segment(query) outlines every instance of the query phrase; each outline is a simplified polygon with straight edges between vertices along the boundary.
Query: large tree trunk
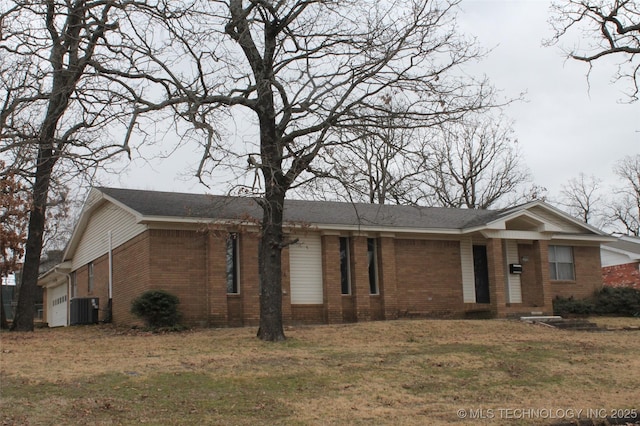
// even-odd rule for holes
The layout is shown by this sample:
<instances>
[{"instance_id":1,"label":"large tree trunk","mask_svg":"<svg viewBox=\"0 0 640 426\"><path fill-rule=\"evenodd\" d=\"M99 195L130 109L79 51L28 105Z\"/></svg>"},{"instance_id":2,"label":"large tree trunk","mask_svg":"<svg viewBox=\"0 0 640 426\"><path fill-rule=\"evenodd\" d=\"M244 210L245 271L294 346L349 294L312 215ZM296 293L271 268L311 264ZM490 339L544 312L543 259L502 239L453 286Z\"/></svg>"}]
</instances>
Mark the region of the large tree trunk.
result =
<instances>
[{"instance_id":1,"label":"large tree trunk","mask_svg":"<svg viewBox=\"0 0 640 426\"><path fill-rule=\"evenodd\" d=\"M282 265L281 261L283 244L283 211L285 192L279 188L266 189L265 198L262 202L263 212L263 220L261 225L262 233L259 258L260 270L260 323L257 335L261 340L270 341L280 341L285 340L282 318Z\"/></svg>"},{"instance_id":2,"label":"large tree trunk","mask_svg":"<svg viewBox=\"0 0 640 426\"><path fill-rule=\"evenodd\" d=\"M28 233L25 249L25 255L16 311L10 330L21 331L33 331L34 325L35 297L39 272L40 258L42 250L46 218L46 210L51 174L56 160L52 157L52 151L50 147L40 148L34 186L32 205L29 218Z\"/></svg>"}]
</instances>

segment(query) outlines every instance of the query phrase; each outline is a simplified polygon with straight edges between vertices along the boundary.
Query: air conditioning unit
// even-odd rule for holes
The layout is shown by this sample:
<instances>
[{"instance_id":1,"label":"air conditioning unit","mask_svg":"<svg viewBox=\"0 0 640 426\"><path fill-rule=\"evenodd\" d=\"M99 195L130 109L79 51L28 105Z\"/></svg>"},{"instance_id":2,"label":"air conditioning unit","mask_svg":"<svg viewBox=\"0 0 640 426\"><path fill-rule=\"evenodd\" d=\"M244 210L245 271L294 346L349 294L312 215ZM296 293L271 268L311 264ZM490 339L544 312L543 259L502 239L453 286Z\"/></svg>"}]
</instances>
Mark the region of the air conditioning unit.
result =
<instances>
[{"instance_id":1,"label":"air conditioning unit","mask_svg":"<svg viewBox=\"0 0 640 426\"><path fill-rule=\"evenodd\" d=\"M70 300L70 325L94 324L98 323L99 301L99 298L75 298Z\"/></svg>"}]
</instances>

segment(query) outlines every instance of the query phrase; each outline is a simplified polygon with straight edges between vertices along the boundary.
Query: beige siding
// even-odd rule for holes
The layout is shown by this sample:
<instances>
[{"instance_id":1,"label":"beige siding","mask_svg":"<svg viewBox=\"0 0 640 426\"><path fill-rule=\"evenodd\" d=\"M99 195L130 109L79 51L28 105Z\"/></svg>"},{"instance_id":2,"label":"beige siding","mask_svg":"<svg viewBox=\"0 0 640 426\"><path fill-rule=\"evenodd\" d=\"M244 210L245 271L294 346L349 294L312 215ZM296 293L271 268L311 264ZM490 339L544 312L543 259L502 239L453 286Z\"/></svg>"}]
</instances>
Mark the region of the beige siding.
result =
<instances>
[{"instance_id":1,"label":"beige siding","mask_svg":"<svg viewBox=\"0 0 640 426\"><path fill-rule=\"evenodd\" d=\"M290 269L291 291L291 304L323 304L323 291L322 268L321 237L318 235L305 235L299 237L299 242L290 246Z\"/></svg>"},{"instance_id":2,"label":"beige siding","mask_svg":"<svg viewBox=\"0 0 640 426\"><path fill-rule=\"evenodd\" d=\"M517 241L513 240L505 240L506 269L505 273L508 278L507 281L507 303L522 303L521 278L519 274L513 274L509 273L509 264L520 264L519 258Z\"/></svg>"},{"instance_id":3,"label":"beige siding","mask_svg":"<svg viewBox=\"0 0 640 426\"><path fill-rule=\"evenodd\" d=\"M473 246L471 237L466 237L460 241L461 257L462 283L463 287L463 299L465 303L476 303L475 284L475 279L473 259Z\"/></svg>"},{"instance_id":4,"label":"beige siding","mask_svg":"<svg viewBox=\"0 0 640 426\"><path fill-rule=\"evenodd\" d=\"M102 198L102 192L97 189L93 188L89 193L85 201L84 206L85 209L90 207L101 200Z\"/></svg>"},{"instance_id":5,"label":"beige siding","mask_svg":"<svg viewBox=\"0 0 640 426\"><path fill-rule=\"evenodd\" d=\"M94 260L108 252L108 234L111 230L112 248L115 248L143 232L146 230L146 226L137 223L134 216L121 208L107 202L96 210L91 216L78 245L73 257L72 266L72 271Z\"/></svg>"},{"instance_id":6,"label":"beige siding","mask_svg":"<svg viewBox=\"0 0 640 426\"><path fill-rule=\"evenodd\" d=\"M529 211L534 214L559 227L562 228L563 232L572 233L584 233L585 229L581 227L576 224L564 219L558 215L551 212L543 208L539 207L532 207Z\"/></svg>"},{"instance_id":7,"label":"beige siding","mask_svg":"<svg viewBox=\"0 0 640 426\"><path fill-rule=\"evenodd\" d=\"M604 267L620 265L632 263L635 261L625 254L617 253L607 250L601 250L601 266Z\"/></svg>"}]
</instances>

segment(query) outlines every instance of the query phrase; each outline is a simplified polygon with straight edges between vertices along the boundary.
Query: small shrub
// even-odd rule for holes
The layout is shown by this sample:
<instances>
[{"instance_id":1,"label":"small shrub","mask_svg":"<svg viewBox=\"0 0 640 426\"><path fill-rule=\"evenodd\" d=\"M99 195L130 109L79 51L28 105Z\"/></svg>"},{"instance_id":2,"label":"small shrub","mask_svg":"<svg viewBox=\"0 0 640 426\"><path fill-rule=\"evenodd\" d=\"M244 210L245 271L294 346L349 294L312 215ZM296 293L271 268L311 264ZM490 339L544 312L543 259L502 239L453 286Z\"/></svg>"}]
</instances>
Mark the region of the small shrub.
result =
<instances>
[{"instance_id":1,"label":"small shrub","mask_svg":"<svg viewBox=\"0 0 640 426\"><path fill-rule=\"evenodd\" d=\"M635 289L628 287L603 287L600 291L595 294L595 303L594 312L601 315L639 316L640 316L640 290Z\"/></svg>"},{"instance_id":2,"label":"small shrub","mask_svg":"<svg viewBox=\"0 0 640 426\"><path fill-rule=\"evenodd\" d=\"M142 294L132 302L131 311L133 314L145 320L148 327L156 329L163 328L176 329L179 323L180 318L177 308L179 301L178 297L167 292L159 290L151 290Z\"/></svg>"},{"instance_id":3,"label":"small shrub","mask_svg":"<svg viewBox=\"0 0 640 426\"><path fill-rule=\"evenodd\" d=\"M594 304L587 300L578 300L573 298L573 296L565 297L556 296L556 297L553 301L553 306L554 314L562 316L571 315L575 315L586 316L591 314L594 309Z\"/></svg>"}]
</instances>

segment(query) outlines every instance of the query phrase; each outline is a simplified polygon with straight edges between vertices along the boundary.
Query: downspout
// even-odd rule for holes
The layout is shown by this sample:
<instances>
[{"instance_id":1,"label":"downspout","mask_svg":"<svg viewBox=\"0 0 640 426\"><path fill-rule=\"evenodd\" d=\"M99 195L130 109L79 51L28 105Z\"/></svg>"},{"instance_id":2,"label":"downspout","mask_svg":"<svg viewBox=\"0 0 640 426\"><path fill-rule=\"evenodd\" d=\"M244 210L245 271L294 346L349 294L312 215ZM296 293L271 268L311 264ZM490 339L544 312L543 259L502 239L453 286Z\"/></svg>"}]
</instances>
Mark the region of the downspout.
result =
<instances>
[{"instance_id":1,"label":"downspout","mask_svg":"<svg viewBox=\"0 0 640 426\"><path fill-rule=\"evenodd\" d=\"M107 316L104 322L110 323L112 320L112 306L113 284L113 265L112 242L112 232L110 229L107 233L108 239L108 295Z\"/></svg>"},{"instance_id":2,"label":"downspout","mask_svg":"<svg viewBox=\"0 0 640 426\"><path fill-rule=\"evenodd\" d=\"M67 282L67 305L66 303L67 308L66 311L67 315L65 327L70 325L70 305L72 294L71 296L72 287L71 282L72 284L71 273L65 273Z\"/></svg>"}]
</instances>

